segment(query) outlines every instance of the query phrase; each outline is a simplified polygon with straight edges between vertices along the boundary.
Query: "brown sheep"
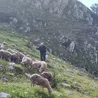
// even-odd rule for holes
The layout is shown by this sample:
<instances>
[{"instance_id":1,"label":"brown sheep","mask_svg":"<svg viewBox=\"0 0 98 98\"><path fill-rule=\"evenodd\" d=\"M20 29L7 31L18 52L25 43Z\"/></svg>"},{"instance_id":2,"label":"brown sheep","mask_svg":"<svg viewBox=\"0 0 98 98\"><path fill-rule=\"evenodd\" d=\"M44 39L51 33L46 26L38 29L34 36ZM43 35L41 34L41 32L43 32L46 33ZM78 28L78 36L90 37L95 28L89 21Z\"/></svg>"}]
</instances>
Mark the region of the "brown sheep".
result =
<instances>
[{"instance_id":1,"label":"brown sheep","mask_svg":"<svg viewBox=\"0 0 98 98\"><path fill-rule=\"evenodd\" d=\"M25 55L22 53L17 51L17 52L12 53L12 55L11 60L16 63L20 64L22 60L22 59Z\"/></svg>"},{"instance_id":2,"label":"brown sheep","mask_svg":"<svg viewBox=\"0 0 98 98\"><path fill-rule=\"evenodd\" d=\"M48 79L48 80L51 84L52 78L52 74L49 72L44 71L44 73L43 71L40 75L45 78Z\"/></svg>"},{"instance_id":3,"label":"brown sheep","mask_svg":"<svg viewBox=\"0 0 98 98\"><path fill-rule=\"evenodd\" d=\"M47 88L49 93L52 93L52 89L48 80L40 75L38 74L34 74L32 75L26 74L30 79L31 85L32 87L32 83L34 86L34 84L42 86L44 89L44 87Z\"/></svg>"},{"instance_id":4,"label":"brown sheep","mask_svg":"<svg viewBox=\"0 0 98 98\"><path fill-rule=\"evenodd\" d=\"M3 50L0 50L0 58L5 60L10 61L11 59L11 55L12 55L9 51L5 50L1 49Z\"/></svg>"}]
</instances>

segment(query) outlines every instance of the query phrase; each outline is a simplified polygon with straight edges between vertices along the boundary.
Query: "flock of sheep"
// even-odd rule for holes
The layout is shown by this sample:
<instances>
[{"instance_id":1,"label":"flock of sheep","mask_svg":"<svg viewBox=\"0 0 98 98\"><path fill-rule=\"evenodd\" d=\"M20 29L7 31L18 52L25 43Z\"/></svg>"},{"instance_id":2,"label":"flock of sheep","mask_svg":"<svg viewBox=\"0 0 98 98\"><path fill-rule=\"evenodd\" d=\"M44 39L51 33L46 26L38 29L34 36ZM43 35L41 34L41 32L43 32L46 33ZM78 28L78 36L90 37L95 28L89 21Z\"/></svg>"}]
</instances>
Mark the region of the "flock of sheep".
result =
<instances>
[{"instance_id":1,"label":"flock of sheep","mask_svg":"<svg viewBox=\"0 0 98 98\"><path fill-rule=\"evenodd\" d=\"M32 87L32 83L34 86L34 84L42 86L44 89L44 87L47 88L49 93L53 92L52 91L51 84L50 86L52 79L52 74L49 72L47 72L47 63L44 61L34 60L36 61L33 60L29 57L18 51L14 51L11 49L4 50L2 48L0 51L0 59L1 59L12 62L19 64L20 64L25 67L30 68L38 69L39 71L39 73L36 73L32 75L26 73L24 74L30 78L31 85Z\"/></svg>"}]
</instances>

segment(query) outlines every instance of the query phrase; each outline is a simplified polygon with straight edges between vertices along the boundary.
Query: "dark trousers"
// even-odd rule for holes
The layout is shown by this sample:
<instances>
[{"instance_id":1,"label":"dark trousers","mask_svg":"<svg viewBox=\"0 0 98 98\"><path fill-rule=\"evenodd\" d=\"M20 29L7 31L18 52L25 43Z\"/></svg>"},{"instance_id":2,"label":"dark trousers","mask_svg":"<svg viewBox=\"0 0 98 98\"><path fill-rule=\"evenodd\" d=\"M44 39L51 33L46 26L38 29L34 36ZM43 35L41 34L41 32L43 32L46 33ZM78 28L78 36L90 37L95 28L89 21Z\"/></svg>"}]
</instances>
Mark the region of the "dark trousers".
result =
<instances>
[{"instance_id":1,"label":"dark trousers","mask_svg":"<svg viewBox=\"0 0 98 98\"><path fill-rule=\"evenodd\" d=\"M46 59L46 53L40 53L40 59L41 61L45 61Z\"/></svg>"}]
</instances>

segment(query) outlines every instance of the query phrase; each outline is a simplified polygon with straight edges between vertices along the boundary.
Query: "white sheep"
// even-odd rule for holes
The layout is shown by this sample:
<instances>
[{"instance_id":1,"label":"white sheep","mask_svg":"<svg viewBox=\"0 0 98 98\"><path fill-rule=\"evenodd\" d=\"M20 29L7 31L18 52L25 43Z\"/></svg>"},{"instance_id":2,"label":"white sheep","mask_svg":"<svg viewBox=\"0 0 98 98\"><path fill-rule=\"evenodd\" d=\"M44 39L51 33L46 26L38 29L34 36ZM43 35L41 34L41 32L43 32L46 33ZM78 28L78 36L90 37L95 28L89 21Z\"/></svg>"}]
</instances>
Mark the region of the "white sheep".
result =
<instances>
[{"instance_id":1,"label":"white sheep","mask_svg":"<svg viewBox=\"0 0 98 98\"><path fill-rule=\"evenodd\" d=\"M21 65L25 66L26 67L31 67L32 63L32 59L26 56L25 55L22 59Z\"/></svg>"},{"instance_id":2,"label":"white sheep","mask_svg":"<svg viewBox=\"0 0 98 98\"><path fill-rule=\"evenodd\" d=\"M35 61L34 62L31 58L24 56L26 57L23 57L21 64L24 65L29 68L39 69L39 73L40 72L46 71L47 67L47 63L43 61L37 61L39 60Z\"/></svg>"},{"instance_id":3,"label":"white sheep","mask_svg":"<svg viewBox=\"0 0 98 98\"><path fill-rule=\"evenodd\" d=\"M47 70L47 63L44 61L33 61L31 66L34 68L39 68L39 72L42 72Z\"/></svg>"}]
</instances>

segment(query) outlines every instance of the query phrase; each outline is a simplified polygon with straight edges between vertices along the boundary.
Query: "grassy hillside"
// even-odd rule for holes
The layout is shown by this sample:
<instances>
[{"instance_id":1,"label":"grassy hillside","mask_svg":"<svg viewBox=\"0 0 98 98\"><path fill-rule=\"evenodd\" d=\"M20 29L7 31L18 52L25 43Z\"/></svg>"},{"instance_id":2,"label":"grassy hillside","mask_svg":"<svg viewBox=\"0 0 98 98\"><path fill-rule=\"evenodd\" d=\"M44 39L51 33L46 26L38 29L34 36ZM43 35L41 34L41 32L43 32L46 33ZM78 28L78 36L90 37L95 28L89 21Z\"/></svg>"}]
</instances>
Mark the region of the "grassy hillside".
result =
<instances>
[{"instance_id":1,"label":"grassy hillside","mask_svg":"<svg viewBox=\"0 0 98 98\"><path fill-rule=\"evenodd\" d=\"M76 67L74 67L71 65L70 65L64 61L48 53L49 57L47 61L48 65L48 71L50 71L53 75L53 81L52 85L53 91L51 95L49 95L47 89L43 89L45 90L43 92L39 86L35 86L31 88L30 85L29 80L24 74L26 70L26 69L21 67L21 65L16 65L20 70L21 68L21 73L18 73L19 70L12 72L8 69L9 64L6 61L0 60L0 65L4 65L0 67L0 70L0 76L1 78L4 77L8 79L8 83L2 83L4 82L0 81L0 92L5 92L11 95L11 97L9 98L97 98L98 96L98 83L97 79L98 78L94 79L87 73L82 71ZM16 49L28 55L33 59L39 59L39 53L36 49L34 45L30 46L32 47L28 47L29 42L27 37L20 34L15 33L15 30L13 34L13 29L6 25L7 26L0 26L0 43L4 43L6 46L6 48L9 48ZM33 70L30 70L31 73L34 73ZM1 71L1 70L5 70L3 71ZM3 28L5 29L2 29Z\"/></svg>"}]
</instances>

